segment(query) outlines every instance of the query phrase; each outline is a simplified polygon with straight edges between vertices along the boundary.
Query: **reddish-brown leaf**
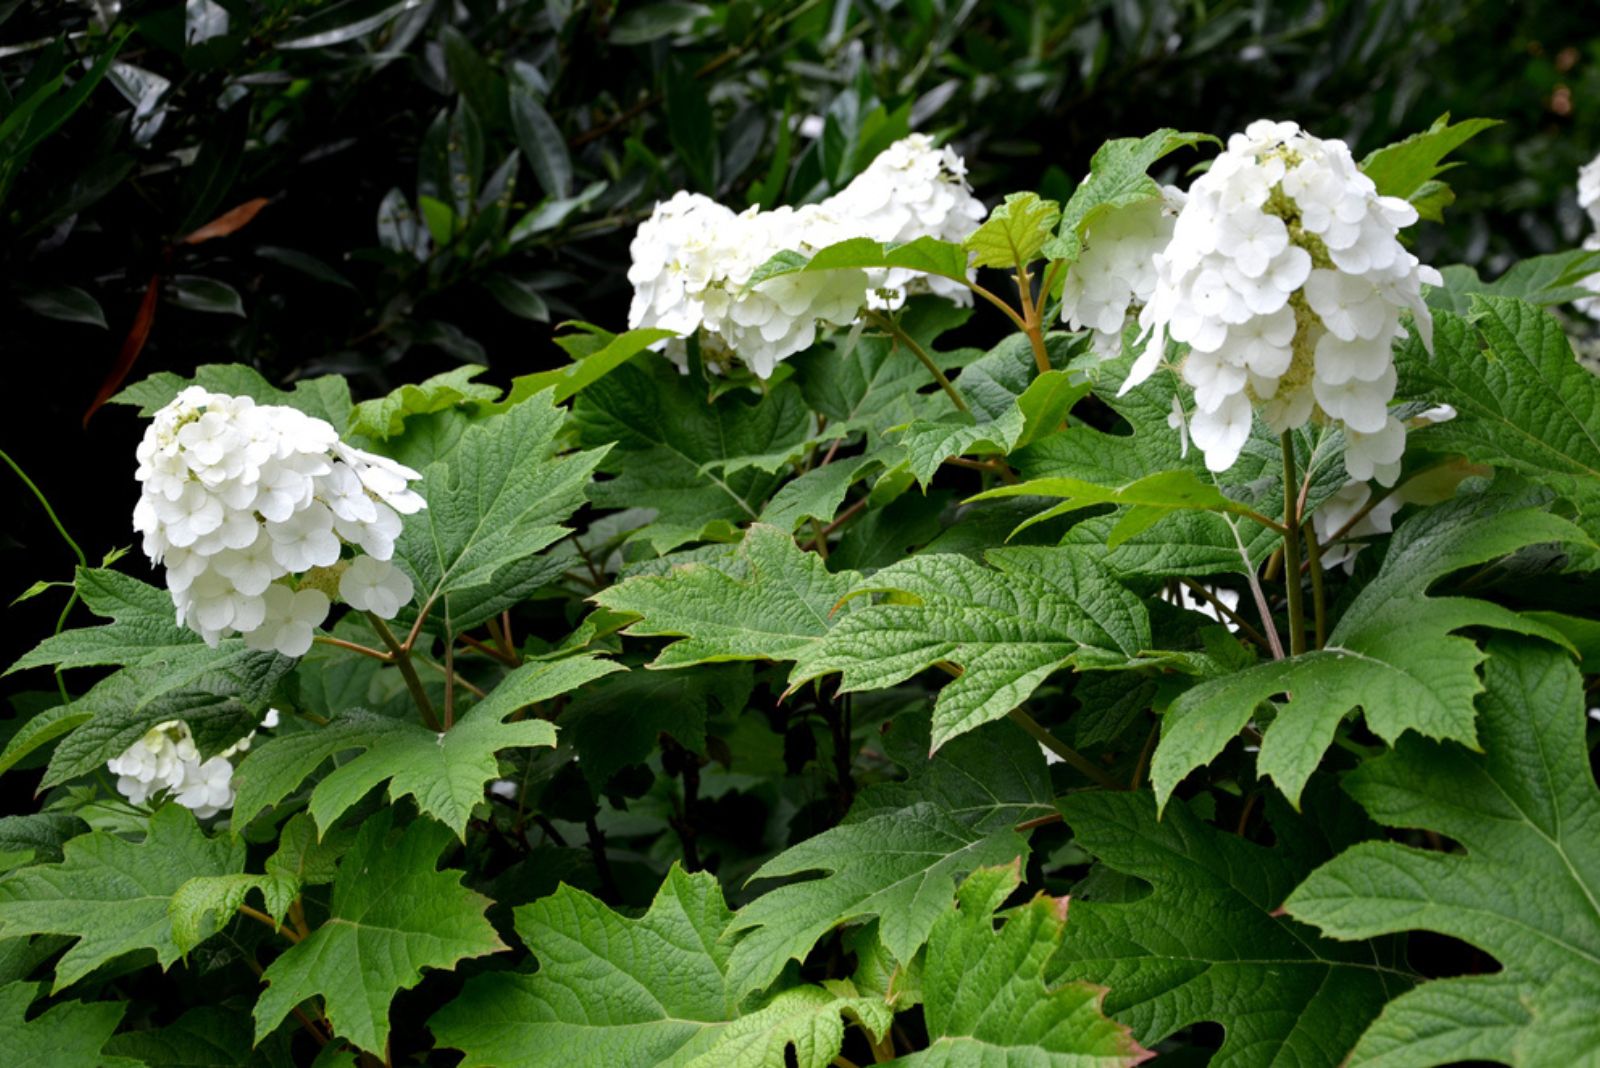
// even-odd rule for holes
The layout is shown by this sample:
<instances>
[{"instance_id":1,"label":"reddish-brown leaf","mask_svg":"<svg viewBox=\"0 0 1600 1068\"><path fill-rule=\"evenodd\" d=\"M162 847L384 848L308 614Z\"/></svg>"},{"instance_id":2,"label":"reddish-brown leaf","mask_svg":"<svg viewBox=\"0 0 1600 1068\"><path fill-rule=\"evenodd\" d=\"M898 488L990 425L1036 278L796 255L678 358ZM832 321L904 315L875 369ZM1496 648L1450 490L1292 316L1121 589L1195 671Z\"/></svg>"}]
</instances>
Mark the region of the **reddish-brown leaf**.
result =
<instances>
[{"instance_id":1,"label":"reddish-brown leaf","mask_svg":"<svg viewBox=\"0 0 1600 1068\"><path fill-rule=\"evenodd\" d=\"M177 243L183 245L193 245L216 238L227 236L239 230L252 221L257 214L270 203L269 198L254 198L233 208L179 239Z\"/></svg>"},{"instance_id":2,"label":"reddish-brown leaf","mask_svg":"<svg viewBox=\"0 0 1600 1068\"><path fill-rule=\"evenodd\" d=\"M120 388L147 342L153 323L162 278L158 273L152 275L131 327L124 340L115 365L101 386L95 398L83 416L83 424L85 428L92 417Z\"/></svg>"}]
</instances>

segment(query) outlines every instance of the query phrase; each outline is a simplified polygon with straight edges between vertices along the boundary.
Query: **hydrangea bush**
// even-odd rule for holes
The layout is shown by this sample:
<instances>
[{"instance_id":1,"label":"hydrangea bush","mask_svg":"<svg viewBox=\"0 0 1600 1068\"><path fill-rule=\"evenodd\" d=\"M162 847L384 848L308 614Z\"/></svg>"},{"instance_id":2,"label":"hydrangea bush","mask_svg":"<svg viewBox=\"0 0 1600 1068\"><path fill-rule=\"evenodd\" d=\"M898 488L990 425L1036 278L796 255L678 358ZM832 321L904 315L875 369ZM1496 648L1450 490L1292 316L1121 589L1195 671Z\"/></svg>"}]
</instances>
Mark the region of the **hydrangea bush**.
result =
<instances>
[{"instance_id":1,"label":"hydrangea bush","mask_svg":"<svg viewBox=\"0 0 1600 1068\"><path fill-rule=\"evenodd\" d=\"M921 134L891 144L830 195L796 206L743 208L687 191L659 202L632 242L630 330L579 324L562 340L573 362L492 388L463 368L358 404L337 376L277 387L236 364L146 379L116 397L151 420L126 469L142 487L133 521L157 584L108 558L63 585L104 623L60 629L9 669L54 674L59 692L8 735L0 771L40 776L39 811L0 819L0 1038L16 1063L67 1065L857 1066L1306 1065L1580 1064L1600 1049L1600 797L1591 768L1589 703L1600 658L1600 382L1577 362L1553 308L1583 298L1594 257L1580 250L1524 263L1496 281L1418 261L1407 240L1451 203L1445 156L1483 124L1445 122L1363 158L1290 122L1259 120L1226 140L1169 130L1106 143L1067 200L971 189L959 154ZM988 350L965 346L985 317L1005 336Z\"/></svg>"}]
</instances>

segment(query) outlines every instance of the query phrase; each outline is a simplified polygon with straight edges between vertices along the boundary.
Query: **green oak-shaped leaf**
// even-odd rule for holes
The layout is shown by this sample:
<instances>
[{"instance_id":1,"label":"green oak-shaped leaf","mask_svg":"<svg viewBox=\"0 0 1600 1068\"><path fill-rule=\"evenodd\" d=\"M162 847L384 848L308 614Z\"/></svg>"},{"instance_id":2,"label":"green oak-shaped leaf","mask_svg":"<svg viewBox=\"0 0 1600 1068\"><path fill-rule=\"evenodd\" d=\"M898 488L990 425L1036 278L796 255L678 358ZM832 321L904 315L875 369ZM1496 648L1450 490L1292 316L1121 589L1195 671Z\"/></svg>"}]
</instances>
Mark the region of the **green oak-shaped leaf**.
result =
<instances>
[{"instance_id":1,"label":"green oak-shaped leaf","mask_svg":"<svg viewBox=\"0 0 1600 1068\"><path fill-rule=\"evenodd\" d=\"M1182 132L1163 128L1141 138L1124 138L1107 141L1093 156L1089 172L1074 191L1061 213L1059 234L1046 243L1042 251L1045 258L1075 262L1082 253L1084 241L1096 220L1113 210L1162 196L1161 186L1147 175L1148 169L1158 160L1181 147L1197 145L1205 141L1216 142L1210 135Z\"/></svg>"},{"instance_id":2,"label":"green oak-shaped leaf","mask_svg":"<svg viewBox=\"0 0 1600 1068\"><path fill-rule=\"evenodd\" d=\"M681 638L664 648L650 667L671 668L731 660L797 660L820 641L835 622L835 608L861 577L853 572L830 573L820 555L802 551L788 531L765 524L751 524L740 547L723 562L693 562L676 566L667 574L632 577L595 595L593 600L611 610L641 616L624 633L634 636L668 635Z\"/></svg>"},{"instance_id":3,"label":"green oak-shaped leaf","mask_svg":"<svg viewBox=\"0 0 1600 1068\"><path fill-rule=\"evenodd\" d=\"M1600 534L1600 380L1577 360L1560 324L1550 314L1523 301L1500 297L1473 296L1468 317L1441 311L1435 316L1435 352L1431 357L1414 341L1402 347L1396 359L1406 394L1455 407L1457 417L1417 432L1417 444L1435 451L1460 453L1472 460L1517 471L1575 504L1590 535Z\"/></svg>"},{"instance_id":4,"label":"green oak-shaped leaf","mask_svg":"<svg viewBox=\"0 0 1600 1068\"><path fill-rule=\"evenodd\" d=\"M1441 208L1454 200L1448 188L1436 180L1438 175L1459 165L1442 163L1443 158L1484 130L1500 124L1496 119L1468 119L1452 124L1447 113L1435 120L1429 129L1373 151L1361 163L1361 169L1375 184L1380 195L1393 196L1412 201L1424 218L1439 222Z\"/></svg>"},{"instance_id":5,"label":"green oak-shaped leaf","mask_svg":"<svg viewBox=\"0 0 1600 1068\"><path fill-rule=\"evenodd\" d=\"M1411 976L1394 967L1371 944L1347 945L1320 938L1307 927L1273 914L1310 865L1288 848L1265 848L1201 822L1182 802L1171 804L1159 822L1149 793L1096 793L1065 797L1059 805L1079 844L1115 871L1149 882L1151 892L1128 902L1073 901L1067 938L1052 965L1052 975L1106 984L1110 989L1103 1007L1117 1019L1130 1024L1138 1040L1150 1046L1182 1028L1206 1021L1220 1022L1226 1033L1212 1068L1251 1068L1287 1064L1335 1066L1388 998L1410 986Z\"/></svg>"},{"instance_id":6,"label":"green oak-shaped leaf","mask_svg":"<svg viewBox=\"0 0 1600 1068\"><path fill-rule=\"evenodd\" d=\"M1127 1027L1106 1018L1100 1008L1107 989L1087 982L1046 983L1046 967L1069 933L1068 899L1038 895L1025 905L1002 913L1005 922L996 927L997 909L1020 883L1020 863L975 871L959 889L955 909L947 909L933 924L920 983L930 1047L893 1062L911 1068L1108 1068L1138 1064L1154 1055L1136 1042Z\"/></svg>"},{"instance_id":7,"label":"green oak-shaped leaf","mask_svg":"<svg viewBox=\"0 0 1600 1068\"><path fill-rule=\"evenodd\" d=\"M1520 260L1491 282L1483 281L1474 267L1458 264L1442 268L1443 285L1429 288L1425 295L1426 302L1436 311L1445 310L1461 315L1470 313L1474 294L1513 298L1541 307L1565 303L1593 295L1582 283L1600 268L1600 250L1575 249ZM1400 362L1401 374L1409 374L1408 365L1428 355L1424 352L1409 354L1410 359ZM1449 386L1448 379L1436 384Z\"/></svg>"},{"instance_id":8,"label":"green oak-shaped leaf","mask_svg":"<svg viewBox=\"0 0 1600 1068\"><path fill-rule=\"evenodd\" d=\"M169 372L159 372L126 388L110 399L110 403L139 406L139 416L148 417L173 400L183 389L196 385L213 392L250 397L260 404L285 405L326 421L342 434L346 429L352 408L348 381L343 375L331 374L298 381L292 391L279 390L252 368L236 363L200 365L191 379Z\"/></svg>"},{"instance_id":9,"label":"green oak-shaped leaf","mask_svg":"<svg viewBox=\"0 0 1600 1068\"><path fill-rule=\"evenodd\" d=\"M962 244L971 253L973 266L1009 269L1023 268L1040 257L1043 248L1050 239L1061 216L1060 204L1029 192L1010 194Z\"/></svg>"},{"instance_id":10,"label":"green oak-shaped leaf","mask_svg":"<svg viewBox=\"0 0 1600 1068\"><path fill-rule=\"evenodd\" d=\"M168 910L173 895L191 878L234 874L244 866L244 843L237 839L206 837L190 811L176 804L165 805L150 818L148 836L139 844L102 830L65 842L62 863L25 868L0 877L0 937L34 934L58 934L78 939L56 965L54 990L62 989L107 961L137 950L152 950L163 969L179 958L180 948L173 939Z\"/></svg>"},{"instance_id":11,"label":"green oak-shaped leaf","mask_svg":"<svg viewBox=\"0 0 1600 1068\"><path fill-rule=\"evenodd\" d=\"M754 519L784 477L753 463L724 472L741 458L783 455L805 442L814 424L797 385L784 381L753 403L745 389L723 394L708 403L703 383L678 373L664 357L626 364L586 389L575 401L573 419L583 445L614 446L602 468L615 476L589 488L590 501L603 508L653 509L654 518L633 535L661 554L700 537L708 529L723 531Z\"/></svg>"},{"instance_id":12,"label":"green oak-shaped leaf","mask_svg":"<svg viewBox=\"0 0 1600 1068\"><path fill-rule=\"evenodd\" d=\"M576 359L569 365L514 378L502 406L513 405L546 389L551 389L556 403L562 403L625 364L654 344L676 336L673 331L656 328L630 330L618 335L592 327L585 327L585 333L577 333L558 339ZM572 339L583 339L579 345L571 344Z\"/></svg>"},{"instance_id":13,"label":"green oak-shaped leaf","mask_svg":"<svg viewBox=\"0 0 1600 1068\"><path fill-rule=\"evenodd\" d=\"M497 973L472 979L459 997L434 1016L429 1025L439 1043L465 1052L464 1068L528 1068L557 1063L578 1068L648 1065L658 1068L764 1068L785 1063L785 1050L792 1050L800 1068L825 1068L839 1054L847 1015L880 1039L889 1027L891 1012L881 999L859 996L846 984L792 986L741 1013L741 998L729 979L728 911L716 878L704 873L688 874L674 864L645 915L625 918L585 892L564 885L554 894L516 910L516 931L540 961L535 975Z\"/></svg>"},{"instance_id":14,"label":"green oak-shaped leaf","mask_svg":"<svg viewBox=\"0 0 1600 1068\"><path fill-rule=\"evenodd\" d=\"M126 1001L62 1002L30 1020L25 1020L25 1013L40 991L42 984L16 981L0 986L0 1046L7 1064L22 1066L49 1066L53 1068L103 1068L114 1063L136 1064L141 1062L110 1062L101 1054L129 1005Z\"/></svg>"},{"instance_id":15,"label":"green oak-shaped leaf","mask_svg":"<svg viewBox=\"0 0 1600 1068\"><path fill-rule=\"evenodd\" d=\"M381 440L398 436L404 432L407 418L414 415L425 415L453 408L493 402L501 394L498 387L471 381L486 369L481 366L468 365L436 375L418 384L404 384L383 397L361 402L352 410L349 431Z\"/></svg>"},{"instance_id":16,"label":"green oak-shaped leaf","mask_svg":"<svg viewBox=\"0 0 1600 1068\"><path fill-rule=\"evenodd\" d=\"M441 821L463 838L472 807L484 799L484 785L499 774L495 754L503 749L554 746L557 729L547 720L532 718L507 723L506 717L532 703L543 701L626 667L588 653L560 660L525 664L507 675L482 701L468 709L448 731L434 732L410 720L357 712L347 713L320 730L274 738L254 749L240 765L236 819L242 824L292 791L329 756L355 748L365 751L333 770L312 789L309 811L324 833L371 789L387 781L391 801L414 796L421 811Z\"/></svg>"},{"instance_id":17,"label":"green oak-shaped leaf","mask_svg":"<svg viewBox=\"0 0 1600 1068\"><path fill-rule=\"evenodd\" d=\"M484 914L490 900L461 886L461 871L436 871L439 855L452 839L447 828L426 819L415 820L397 836L391 834L394 812L387 808L364 823L355 842L342 861L333 888L328 920L270 964L261 977L266 986L254 1009L257 1041L267 1036L300 1002L319 995L334 1032L363 1050L384 1055L389 1031L388 1007L396 992L420 982L423 968L451 968L462 959L482 956L506 949Z\"/></svg>"},{"instance_id":18,"label":"green oak-shaped leaf","mask_svg":"<svg viewBox=\"0 0 1600 1068\"><path fill-rule=\"evenodd\" d=\"M896 759L914 770L907 782L874 786L861 794L843 823L784 851L757 870L751 880L822 872L821 877L779 886L748 903L737 914L733 927L745 933L735 946L729 968L740 991L766 988L790 959L802 960L821 936L841 924L877 917L880 938L897 961L910 961L949 902L959 878L980 867L1006 863L1027 853L1027 840L1013 829L1017 823L1051 812L1049 779L1039 745L1008 724L981 729L951 743L929 760L926 729L902 716L883 740Z\"/></svg>"},{"instance_id":19,"label":"green oak-shaped leaf","mask_svg":"<svg viewBox=\"0 0 1600 1068\"><path fill-rule=\"evenodd\" d=\"M408 518L396 544L395 559L414 579L418 604L433 605L436 620L454 634L493 616L548 577L537 553L569 533L561 523L583 504L585 487L605 452L604 448L562 456L552 454L566 414L542 393L466 429L448 460L428 465L417 488L430 506Z\"/></svg>"},{"instance_id":20,"label":"green oak-shaped leaf","mask_svg":"<svg viewBox=\"0 0 1600 1068\"><path fill-rule=\"evenodd\" d=\"M1405 731L1477 745L1473 699L1482 688L1476 670L1484 655L1476 642L1453 632L1472 625L1539 635L1564 645L1560 631L1485 600L1428 596L1427 589L1447 573L1501 557L1533 543L1586 539L1580 529L1540 507L1519 507L1502 495L1488 494L1463 498L1413 516L1395 532L1379 574L1354 598L1330 633L1325 648L1279 661L1269 661L1198 685L1175 700L1167 712L1151 770L1156 796L1162 805L1188 772L1210 762L1244 727L1262 701L1289 694L1264 733L1257 765L1293 801L1316 767L1344 716L1359 706L1369 728L1392 745Z\"/></svg>"},{"instance_id":21,"label":"green oak-shaped leaf","mask_svg":"<svg viewBox=\"0 0 1600 1068\"><path fill-rule=\"evenodd\" d=\"M152 1068L260 1068L287 1063L287 1050L274 1050L272 1041L252 1051L251 1023L247 1016L222 1006L204 1005L189 1010L172 1022L158 1028L126 1031L114 1036L106 1046L106 1052L146 1064Z\"/></svg>"},{"instance_id":22,"label":"green oak-shaped leaf","mask_svg":"<svg viewBox=\"0 0 1600 1068\"><path fill-rule=\"evenodd\" d=\"M1405 1068L1494 1060L1522 1068L1591 1063L1600 1039L1600 804L1586 744L1583 681L1565 653L1526 639L1496 639L1485 667L1486 690L1478 702L1483 753L1418 738L1404 738L1394 751L1365 763L1345 779L1346 788L1381 824L1434 830L1460 843L1463 851L1425 851L1389 842L1362 842L1320 867L1287 899L1287 912L1335 937L1353 939L1411 930L1433 930L1475 945L1499 961L1499 972L1430 981L1392 1001L1361 1038L1347 1064Z\"/></svg>"},{"instance_id":23,"label":"green oak-shaped leaf","mask_svg":"<svg viewBox=\"0 0 1600 1068\"><path fill-rule=\"evenodd\" d=\"M890 597L844 616L797 665L790 686L834 672L842 673L841 692L883 689L899 683L936 663L952 663L963 671L941 690L933 714L934 748L1021 705L1050 674L1064 667L1122 666L1152 645L1145 605L1089 555L1050 548L1022 547L990 550L986 566L965 556L937 554L912 557L880 570L851 593L886 592Z\"/></svg>"}]
</instances>

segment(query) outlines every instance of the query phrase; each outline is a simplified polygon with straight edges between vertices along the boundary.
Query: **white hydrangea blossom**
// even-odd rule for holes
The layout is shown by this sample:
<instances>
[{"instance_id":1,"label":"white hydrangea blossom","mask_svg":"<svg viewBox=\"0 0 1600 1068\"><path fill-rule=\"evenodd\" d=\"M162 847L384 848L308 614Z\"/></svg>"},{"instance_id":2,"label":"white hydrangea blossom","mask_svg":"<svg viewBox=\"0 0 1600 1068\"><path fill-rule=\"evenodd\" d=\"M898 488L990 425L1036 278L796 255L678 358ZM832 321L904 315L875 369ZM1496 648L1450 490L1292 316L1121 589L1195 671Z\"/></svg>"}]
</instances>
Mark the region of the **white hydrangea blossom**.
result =
<instances>
[{"instance_id":1,"label":"white hydrangea blossom","mask_svg":"<svg viewBox=\"0 0 1600 1068\"><path fill-rule=\"evenodd\" d=\"M256 736L254 730L217 755L202 762L188 725L179 720L171 720L156 725L119 756L107 762L108 771L117 776L116 788L131 804L158 803L169 797L193 811L198 818L209 818L231 808L234 800L232 756L247 750ZM263 729L274 729L280 720L277 709L268 709L261 723Z\"/></svg>"},{"instance_id":2,"label":"white hydrangea blossom","mask_svg":"<svg viewBox=\"0 0 1600 1068\"><path fill-rule=\"evenodd\" d=\"M1255 412L1278 434L1316 418L1342 426L1347 433L1346 463L1352 478L1392 484L1399 472L1406 430L1387 410L1396 385L1391 342L1405 334L1398 319L1403 308L1412 311L1420 339L1432 351L1432 319L1420 293L1421 283L1440 284L1439 274L1405 250L1395 235L1418 216L1405 200L1379 196L1342 141L1316 139L1293 123L1259 120L1232 138L1206 174L1195 181L1174 224L1172 242L1155 259L1157 282L1140 318L1150 341L1124 384L1124 392L1148 378L1163 359L1168 338L1190 346L1180 374L1194 392L1189 432L1213 472L1232 467L1248 437Z\"/></svg>"},{"instance_id":3,"label":"white hydrangea blossom","mask_svg":"<svg viewBox=\"0 0 1600 1068\"><path fill-rule=\"evenodd\" d=\"M813 345L819 325L843 327L857 320L863 307L899 307L909 292L932 291L953 299L970 297L964 288L947 280L928 280L906 270L844 270L784 275L750 286L755 270L785 249L809 254L853 236L898 243L927 235L958 242L973 230L985 212L964 180L965 164L952 150L936 148L926 135L914 135L892 145L843 191L821 204L737 213L703 195L683 191L660 203L634 235L628 277L634 289L629 315L629 328L660 327L680 336L655 347L686 368L686 338L696 336L706 364L720 368L738 359L761 378L770 377L779 362Z\"/></svg>"},{"instance_id":4,"label":"white hydrangea blossom","mask_svg":"<svg viewBox=\"0 0 1600 1068\"><path fill-rule=\"evenodd\" d=\"M1600 156L1598 156L1580 169L1578 183L1578 203L1588 214L1593 225L1600 231ZM1600 296L1575 300L1574 307L1593 318L1600 319ZM1580 284L1589 291L1600 294L1600 271L1584 278ZM1586 237L1582 245L1583 249L1592 251L1600 248L1600 232L1595 232Z\"/></svg>"},{"instance_id":5,"label":"white hydrangea blossom","mask_svg":"<svg viewBox=\"0 0 1600 1068\"><path fill-rule=\"evenodd\" d=\"M1071 330L1091 329L1094 350L1103 355L1115 355L1120 349L1122 332L1130 311L1138 311L1150 298L1156 286L1156 258L1171 241L1175 219L1187 197L1175 187L1166 186L1160 199L1149 199L1114 209L1093 223L1086 234L1082 254L1067 270L1063 285L1061 315Z\"/></svg>"},{"instance_id":6,"label":"white hydrangea blossom","mask_svg":"<svg viewBox=\"0 0 1600 1068\"><path fill-rule=\"evenodd\" d=\"M988 212L966 183L966 163L950 146L939 147L927 134L912 134L888 147L845 188L822 204L835 219L845 220L850 231L841 237L867 237L883 243L904 243L926 236L958 244L973 232ZM927 292L966 306L972 302L971 290L950 279L932 277L906 269L869 270L868 308L883 309L900 308L908 295Z\"/></svg>"},{"instance_id":7,"label":"white hydrangea blossom","mask_svg":"<svg viewBox=\"0 0 1600 1068\"><path fill-rule=\"evenodd\" d=\"M241 633L250 647L299 657L309 649L313 630L324 621L332 602L318 588L297 588L293 579L311 570L338 566L347 546L360 550L364 576L391 557L403 514L416 513L426 502L408 485L419 473L393 461L346 445L331 425L286 406L256 405L253 400L190 387L157 413L137 450L142 491L132 519L152 563L163 564L178 620L213 645L230 634ZM392 617L410 597L409 579L399 602L400 582L386 575L382 584L389 596L369 601L369 609Z\"/></svg>"}]
</instances>

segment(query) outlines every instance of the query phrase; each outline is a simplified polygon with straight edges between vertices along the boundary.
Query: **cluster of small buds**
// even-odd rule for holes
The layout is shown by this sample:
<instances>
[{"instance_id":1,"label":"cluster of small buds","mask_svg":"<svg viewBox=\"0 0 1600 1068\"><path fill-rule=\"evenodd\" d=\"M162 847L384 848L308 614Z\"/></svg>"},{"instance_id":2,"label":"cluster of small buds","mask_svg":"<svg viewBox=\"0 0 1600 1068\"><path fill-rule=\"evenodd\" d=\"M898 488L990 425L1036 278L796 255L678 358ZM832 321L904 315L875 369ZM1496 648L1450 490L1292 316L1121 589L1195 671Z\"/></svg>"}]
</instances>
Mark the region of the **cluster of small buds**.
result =
<instances>
[{"instance_id":1,"label":"cluster of small buds","mask_svg":"<svg viewBox=\"0 0 1600 1068\"><path fill-rule=\"evenodd\" d=\"M1345 429L1347 469L1352 478L1392 484L1399 472L1406 430L1387 410L1396 385L1391 346L1403 334L1400 311L1411 310L1423 345L1432 350L1432 319L1421 295L1421 283L1439 284L1439 275L1403 248L1396 232L1417 220L1417 212L1403 199L1379 196L1342 141L1312 138L1293 123L1260 120L1230 139L1227 149L1191 187L1166 249L1155 258L1156 285L1139 319L1150 339L1123 386L1124 392L1152 375L1165 354L1168 338L1189 345L1181 376L1193 391L1192 437L1212 471L1225 471L1236 462L1257 413L1276 434L1302 426L1314 417Z\"/></svg>"},{"instance_id":2,"label":"cluster of small buds","mask_svg":"<svg viewBox=\"0 0 1600 1068\"><path fill-rule=\"evenodd\" d=\"M1586 251L1600 249L1600 155L1579 169L1578 204L1588 215L1596 231L1585 238L1582 246ZM1593 318L1600 319L1600 295L1584 298L1573 302L1577 309ZM1600 294L1600 271L1584 278L1580 284L1589 291Z\"/></svg>"},{"instance_id":3,"label":"cluster of small buds","mask_svg":"<svg viewBox=\"0 0 1600 1068\"><path fill-rule=\"evenodd\" d=\"M137 451L142 492L133 517L147 557L164 567L178 621L212 644L233 633L242 634L250 647L300 657L310 648L313 631L326 617L332 602L316 580L295 584L295 577L320 569L331 580L347 547L362 553L338 575L338 593L352 607L390 618L412 597L411 579L389 562L402 524L401 516L425 508L425 502L409 485L418 473L393 461L346 445L330 424L285 406L257 405L250 399L189 387L156 414Z\"/></svg>"},{"instance_id":4,"label":"cluster of small buds","mask_svg":"<svg viewBox=\"0 0 1600 1068\"><path fill-rule=\"evenodd\" d=\"M188 726L180 720L172 720L157 725L120 755L107 762L107 769L117 776L116 789L134 805L169 797L193 811L198 818L208 818L230 808L234 801L232 757L248 750L255 737L254 730L217 755L202 761ZM261 723L263 729L277 727L280 715L276 709L268 709Z\"/></svg>"},{"instance_id":5,"label":"cluster of small buds","mask_svg":"<svg viewBox=\"0 0 1600 1068\"><path fill-rule=\"evenodd\" d=\"M628 277L634 290L629 316L630 328L657 327L674 331L680 338L656 346L681 367L686 367L686 338L696 336L707 365L720 368L738 359L760 378L770 377L779 362L813 345L819 325L846 326L858 318L863 308L897 308L910 292L934 292L952 299L971 299L965 288L947 280L929 280L907 270L848 270L791 273L749 286L757 269L782 250L809 254L853 236L898 243L926 235L957 242L971 233L985 213L965 182L965 166L958 155L920 134L892 144L842 192L819 204L737 213L704 195L682 192L659 204L634 235Z\"/></svg>"},{"instance_id":6,"label":"cluster of small buds","mask_svg":"<svg viewBox=\"0 0 1600 1068\"><path fill-rule=\"evenodd\" d=\"M1130 312L1136 312L1148 302L1156 286L1156 258L1167 247L1172 237L1175 219L1187 196L1176 187L1165 186L1159 199L1154 198L1115 208L1094 222L1085 235L1083 252L1067 271L1063 285L1061 315L1071 330L1091 329L1094 351L1109 357L1120 351L1122 332Z\"/></svg>"}]
</instances>

